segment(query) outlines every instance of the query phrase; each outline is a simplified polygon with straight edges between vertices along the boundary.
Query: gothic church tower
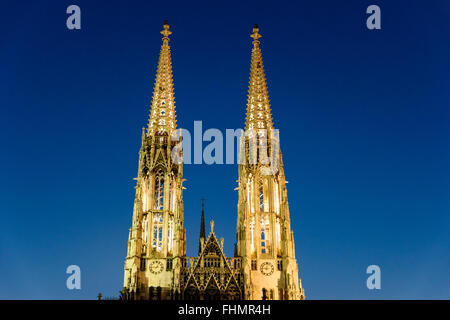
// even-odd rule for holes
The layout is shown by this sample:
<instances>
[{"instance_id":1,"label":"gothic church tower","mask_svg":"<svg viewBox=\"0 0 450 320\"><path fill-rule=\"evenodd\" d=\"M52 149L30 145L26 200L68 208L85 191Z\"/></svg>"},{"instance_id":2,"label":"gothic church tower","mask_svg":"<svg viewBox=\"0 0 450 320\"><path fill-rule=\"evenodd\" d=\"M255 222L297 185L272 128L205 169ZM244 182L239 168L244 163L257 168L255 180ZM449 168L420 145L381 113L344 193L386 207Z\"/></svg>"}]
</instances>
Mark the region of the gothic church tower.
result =
<instances>
[{"instance_id":1,"label":"gothic church tower","mask_svg":"<svg viewBox=\"0 0 450 320\"><path fill-rule=\"evenodd\" d=\"M246 119L246 135L241 137L241 149L239 169L239 193L237 227L236 256L242 258L242 273L244 277L244 285L245 299L260 300L293 300L304 299L304 294L298 274L298 267L295 255L294 239L290 224L290 219L285 177L277 130L274 130L259 40L260 36L258 27L255 25L252 36L253 40Z\"/></svg>"},{"instance_id":2,"label":"gothic church tower","mask_svg":"<svg viewBox=\"0 0 450 320\"><path fill-rule=\"evenodd\" d=\"M143 128L142 135L142 144L139 153L139 161L136 191L131 228L129 233L127 258L125 264L123 296L128 299L173 299L180 293L180 273L182 261L186 253L186 236L183 224L184 220L182 191L183 175L182 163L174 163L171 150L179 141L171 137L176 129L175 104L172 74L172 67L169 40L169 24L165 22L162 34L162 44L159 58L147 132Z\"/></svg>"}]
</instances>

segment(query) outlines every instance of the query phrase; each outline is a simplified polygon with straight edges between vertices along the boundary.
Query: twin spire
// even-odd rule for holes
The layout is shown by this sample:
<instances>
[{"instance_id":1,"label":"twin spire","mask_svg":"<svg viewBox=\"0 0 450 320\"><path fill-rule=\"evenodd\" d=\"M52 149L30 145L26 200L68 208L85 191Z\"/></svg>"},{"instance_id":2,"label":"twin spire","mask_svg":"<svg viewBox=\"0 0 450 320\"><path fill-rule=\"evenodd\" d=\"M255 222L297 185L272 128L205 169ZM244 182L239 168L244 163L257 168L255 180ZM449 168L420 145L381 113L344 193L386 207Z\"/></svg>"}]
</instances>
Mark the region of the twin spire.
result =
<instances>
[{"instance_id":1,"label":"twin spire","mask_svg":"<svg viewBox=\"0 0 450 320\"><path fill-rule=\"evenodd\" d=\"M169 42L169 35L173 33L169 29L169 25L166 20L161 34L163 35L162 42L157 69L150 114L147 133L147 136L170 136L171 132L176 129L176 125L175 104L173 83L172 66Z\"/></svg>"},{"instance_id":2,"label":"twin spire","mask_svg":"<svg viewBox=\"0 0 450 320\"><path fill-rule=\"evenodd\" d=\"M147 132L147 136L159 136L170 135L176 128L175 102L174 93L171 56L169 42L169 37L172 33L166 20L161 33L163 35L153 95ZM263 64L261 50L259 46L261 37L258 26L255 24L253 28L253 32L250 37L253 38L253 45L251 59L250 77L248 93L246 120L245 129L264 129L271 130L273 125L267 86Z\"/></svg>"},{"instance_id":3,"label":"twin spire","mask_svg":"<svg viewBox=\"0 0 450 320\"><path fill-rule=\"evenodd\" d=\"M206 238L205 235L205 225L204 208L204 200L202 197L202 211L201 218L200 233L199 246L198 251L199 255L200 255L202 248L202 242L204 242Z\"/></svg>"},{"instance_id":4,"label":"twin spire","mask_svg":"<svg viewBox=\"0 0 450 320\"><path fill-rule=\"evenodd\" d=\"M245 129L255 129L253 130L264 129L268 130L272 129L273 125L267 86L263 64L261 50L259 46L261 37L258 26L255 24L253 28L253 32L250 37L254 39L253 44L251 59L250 75L247 106L246 121Z\"/></svg>"}]
</instances>

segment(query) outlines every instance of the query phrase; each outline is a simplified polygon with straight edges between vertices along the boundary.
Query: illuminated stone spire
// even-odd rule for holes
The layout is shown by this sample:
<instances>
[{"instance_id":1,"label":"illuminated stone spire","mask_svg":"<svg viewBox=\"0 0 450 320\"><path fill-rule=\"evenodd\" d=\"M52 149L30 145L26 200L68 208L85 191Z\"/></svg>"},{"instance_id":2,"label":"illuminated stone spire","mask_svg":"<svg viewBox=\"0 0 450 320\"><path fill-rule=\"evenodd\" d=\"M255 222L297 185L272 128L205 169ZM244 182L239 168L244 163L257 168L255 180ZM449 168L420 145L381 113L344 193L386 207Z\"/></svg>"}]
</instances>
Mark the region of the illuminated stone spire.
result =
<instances>
[{"instance_id":1,"label":"illuminated stone spire","mask_svg":"<svg viewBox=\"0 0 450 320\"><path fill-rule=\"evenodd\" d=\"M176 129L171 59L169 43L169 26L166 21L162 32L162 44L158 64L150 116L147 132L143 128L142 137L142 143L139 153L138 175L136 179L136 191L132 219L132 224L129 234L127 255L124 267L124 287L122 291L122 298L129 299L173 299L182 289L181 276L182 267L186 254L186 235L184 227L183 184L183 164L174 162L172 155L173 146L177 143L168 137Z\"/></svg>"},{"instance_id":2,"label":"illuminated stone spire","mask_svg":"<svg viewBox=\"0 0 450 320\"><path fill-rule=\"evenodd\" d=\"M305 295L298 273L298 265L295 255L295 243L291 224L285 177L278 137L273 126L270 106L259 41L260 36L258 28L255 24L252 35L253 43L246 121L246 135L245 139L241 137L241 149L239 171L237 230L235 256L242 259L241 269L244 276L244 299L251 300L291 300L304 299ZM250 160L257 151L257 161L242 161L243 156ZM266 149L263 148L262 142L267 142ZM271 160L265 164L264 159ZM264 139L266 133L268 141ZM248 149L248 156L244 155ZM254 143L258 140L259 144ZM255 130L254 134L251 129Z\"/></svg>"},{"instance_id":3,"label":"illuminated stone spire","mask_svg":"<svg viewBox=\"0 0 450 320\"><path fill-rule=\"evenodd\" d=\"M272 130L273 125L267 86L263 64L259 38L261 38L258 26L255 24L253 28L253 33L250 37L254 39L251 60L250 77L249 84L247 108L245 129L263 129Z\"/></svg>"},{"instance_id":4,"label":"illuminated stone spire","mask_svg":"<svg viewBox=\"0 0 450 320\"><path fill-rule=\"evenodd\" d=\"M152 101L147 134L149 136L156 136L170 135L172 131L176 129L175 103L174 94L171 56L169 42L169 37L172 33L169 29L169 25L166 20L161 34L163 35L162 41L163 41L160 52Z\"/></svg>"}]
</instances>

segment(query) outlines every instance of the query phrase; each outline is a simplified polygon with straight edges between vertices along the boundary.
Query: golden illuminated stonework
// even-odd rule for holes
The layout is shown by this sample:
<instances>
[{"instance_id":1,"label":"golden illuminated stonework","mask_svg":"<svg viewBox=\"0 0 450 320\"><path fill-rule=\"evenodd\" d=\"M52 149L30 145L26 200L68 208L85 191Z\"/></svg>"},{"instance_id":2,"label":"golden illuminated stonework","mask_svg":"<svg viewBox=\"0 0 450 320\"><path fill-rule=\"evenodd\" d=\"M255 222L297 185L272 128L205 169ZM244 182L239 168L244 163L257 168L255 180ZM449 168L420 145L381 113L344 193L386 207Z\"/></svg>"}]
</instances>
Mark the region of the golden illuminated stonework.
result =
<instances>
[{"instance_id":1,"label":"golden illuminated stonework","mask_svg":"<svg viewBox=\"0 0 450 320\"><path fill-rule=\"evenodd\" d=\"M123 298L128 299L150 299L155 297L159 299L172 299L175 292L181 291L180 273L186 254L186 249L182 192L183 188L183 165L172 162L171 151L178 141L170 139L172 131L176 130L175 109L169 39L170 32L167 21L161 33L163 36L154 89L148 129L146 135L144 128L142 134L142 144L139 153L139 164L132 223L132 227L129 232L128 251L125 263Z\"/></svg>"},{"instance_id":2,"label":"golden illuminated stonework","mask_svg":"<svg viewBox=\"0 0 450 320\"><path fill-rule=\"evenodd\" d=\"M298 274L293 235L291 228L284 170L280 151L272 146L274 141L278 142L278 138L273 135L274 130L259 40L261 36L256 25L251 36L253 40L247 108L247 114L245 127L247 131L254 130L267 149L257 148L250 143L251 135L242 136L238 186L237 238L234 258L226 257L223 250L223 239L218 240L214 232L214 224L212 220L209 236L205 236L204 205L202 211L198 257L186 257L186 232L184 228L183 189L183 164L173 162L172 151L179 139L169 139L176 128L175 107L169 37L172 33L166 21L162 32L162 44L159 58L147 132L143 129L132 224L129 234L127 256L125 261L124 284L121 299L183 300L297 300L305 297ZM277 150L276 170L266 171L270 165L264 160L270 157L273 150ZM251 160L249 151L255 151L256 161Z\"/></svg>"},{"instance_id":3,"label":"golden illuminated stonework","mask_svg":"<svg viewBox=\"0 0 450 320\"><path fill-rule=\"evenodd\" d=\"M148 134L152 136L157 135L170 135L172 131L176 129L175 107L175 103L173 86L172 67L169 40L169 35L173 33L169 29L168 23L166 21L164 28L161 32L163 36L156 77L151 108L151 113L149 119L148 130Z\"/></svg>"},{"instance_id":4,"label":"golden illuminated stonework","mask_svg":"<svg viewBox=\"0 0 450 320\"><path fill-rule=\"evenodd\" d=\"M236 255L242 259L242 273L244 277L244 285L245 299L296 300L306 298L298 274L298 267L295 255L294 237L291 228L285 176L280 148L274 158L278 159L276 170L271 171L267 170L270 165L264 161L272 156L270 147L264 149L251 145L251 135L245 138L241 147L245 158L239 166L239 196L238 207ZM274 145L272 140L279 138L272 136L273 127L267 87L261 53L259 28L255 24L252 35L253 41L247 108L246 130L254 130L260 140L267 146L279 145L279 141ZM253 162L250 157L252 147L256 156Z\"/></svg>"}]
</instances>

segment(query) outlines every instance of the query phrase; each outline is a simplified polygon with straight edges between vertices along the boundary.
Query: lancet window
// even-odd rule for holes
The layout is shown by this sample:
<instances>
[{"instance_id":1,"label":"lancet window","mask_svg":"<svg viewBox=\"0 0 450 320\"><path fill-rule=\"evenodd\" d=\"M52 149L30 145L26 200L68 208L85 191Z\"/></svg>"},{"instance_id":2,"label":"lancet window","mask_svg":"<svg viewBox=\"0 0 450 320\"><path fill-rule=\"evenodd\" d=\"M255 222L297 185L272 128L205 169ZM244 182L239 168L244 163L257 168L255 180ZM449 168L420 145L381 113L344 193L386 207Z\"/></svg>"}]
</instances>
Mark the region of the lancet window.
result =
<instances>
[{"instance_id":1,"label":"lancet window","mask_svg":"<svg viewBox=\"0 0 450 320\"><path fill-rule=\"evenodd\" d=\"M162 171L163 170L158 170L158 171L155 177L155 209L158 210L163 210L164 204L164 175Z\"/></svg>"},{"instance_id":2,"label":"lancet window","mask_svg":"<svg viewBox=\"0 0 450 320\"><path fill-rule=\"evenodd\" d=\"M153 216L153 233L152 248L158 252L162 252L162 247L163 227L163 214L161 213L154 213Z\"/></svg>"}]
</instances>

